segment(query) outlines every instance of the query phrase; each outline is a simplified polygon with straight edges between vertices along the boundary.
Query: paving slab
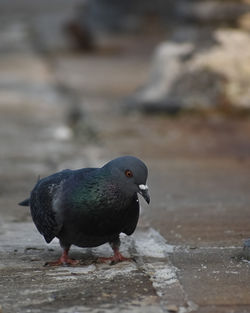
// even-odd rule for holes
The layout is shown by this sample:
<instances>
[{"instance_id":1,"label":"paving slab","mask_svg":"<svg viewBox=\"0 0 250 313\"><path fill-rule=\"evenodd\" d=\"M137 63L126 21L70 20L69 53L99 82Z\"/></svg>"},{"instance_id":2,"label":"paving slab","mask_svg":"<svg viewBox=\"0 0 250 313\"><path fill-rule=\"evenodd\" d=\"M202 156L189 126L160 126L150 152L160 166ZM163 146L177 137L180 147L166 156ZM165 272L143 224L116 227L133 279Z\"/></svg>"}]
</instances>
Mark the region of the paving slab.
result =
<instances>
[{"instance_id":1,"label":"paving slab","mask_svg":"<svg viewBox=\"0 0 250 313\"><path fill-rule=\"evenodd\" d=\"M173 247L167 244L164 239L154 229L139 229L133 237L123 236L121 250L124 255L135 257L136 262L125 262L114 265L96 263L97 257L108 256L113 253L107 244L98 248L88 249L72 248L71 256L80 260L80 265L73 267L44 267L45 262L59 256L61 251L58 240L47 246L31 222L2 224L0 238L1 244L0 255L1 259L0 266L1 277L0 290L0 301L3 312L63 312L76 310L82 312L98 308L104 312L122 311L142 312L144 308L148 312L164 312L168 304L177 299L173 299L173 289L178 297L179 304L186 305L182 289L178 282L176 271L169 260L168 253L173 253Z\"/></svg>"}]
</instances>

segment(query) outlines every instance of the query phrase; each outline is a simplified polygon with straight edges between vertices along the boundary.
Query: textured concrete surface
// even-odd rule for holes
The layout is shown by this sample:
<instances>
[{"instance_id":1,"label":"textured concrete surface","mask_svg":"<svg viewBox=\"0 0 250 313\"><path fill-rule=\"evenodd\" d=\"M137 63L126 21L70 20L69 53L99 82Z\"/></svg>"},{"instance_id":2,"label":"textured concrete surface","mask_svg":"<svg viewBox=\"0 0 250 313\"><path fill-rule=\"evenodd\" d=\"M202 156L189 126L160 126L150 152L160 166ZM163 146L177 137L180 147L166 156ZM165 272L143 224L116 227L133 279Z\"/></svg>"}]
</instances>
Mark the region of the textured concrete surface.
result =
<instances>
[{"instance_id":1,"label":"textured concrete surface","mask_svg":"<svg viewBox=\"0 0 250 313\"><path fill-rule=\"evenodd\" d=\"M130 310L137 312L143 312L143 310L161 312L161 295L164 295L171 286L177 290L181 291L176 275L176 269L172 266L167 257L168 251L172 251L172 247L167 245L162 237L156 232L151 229L140 230L133 239L122 238L122 251L127 257L131 255L136 258L136 262L125 262L113 266L95 263L98 256L109 256L112 252L107 244L95 249L86 249L72 248L71 256L81 260L80 266L72 267L44 267L45 261L58 257L60 250L57 240L47 248L32 223L20 223L4 224L1 239L1 282L0 287L3 312L69 312L87 312L98 308L104 312L114 312ZM140 247L136 248L139 243Z\"/></svg>"},{"instance_id":2,"label":"textured concrete surface","mask_svg":"<svg viewBox=\"0 0 250 313\"><path fill-rule=\"evenodd\" d=\"M250 185L250 128L249 117L225 117L215 114L208 116L181 116L174 118L125 113L120 106L121 99L142 84L148 73L149 56L130 46L119 54L78 55L68 50L67 38L60 31L60 25L72 15L74 2L66 7L65 1L54 1L52 7L45 1L37 7L31 6L29 0L23 0L13 8L8 1L3 1L0 6L5 15L0 18L1 32L0 55L0 195L0 312L6 313L19 312L100 312L233 312L237 313L250 312L250 262L241 257L243 241L250 237L249 189ZM136 263L125 262L113 266L95 263L97 256L111 254L108 244L95 249L72 248L71 256L82 260L78 267L46 268L43 264L59 256L60 250L57 240L48 246L34 228L27 208L17 206L18 202L25 198L39 175L43 176L64 168L77 168L87 166L97 166L121 154L134 154L144 159L150 170L149 183L152 201L149 207L141 200L142 212L138 229L132 237L122 237L122 251L126 255L135 257ZM60 36L49 37L49 21L53 21Z\"/></svg>"}]
</instances>

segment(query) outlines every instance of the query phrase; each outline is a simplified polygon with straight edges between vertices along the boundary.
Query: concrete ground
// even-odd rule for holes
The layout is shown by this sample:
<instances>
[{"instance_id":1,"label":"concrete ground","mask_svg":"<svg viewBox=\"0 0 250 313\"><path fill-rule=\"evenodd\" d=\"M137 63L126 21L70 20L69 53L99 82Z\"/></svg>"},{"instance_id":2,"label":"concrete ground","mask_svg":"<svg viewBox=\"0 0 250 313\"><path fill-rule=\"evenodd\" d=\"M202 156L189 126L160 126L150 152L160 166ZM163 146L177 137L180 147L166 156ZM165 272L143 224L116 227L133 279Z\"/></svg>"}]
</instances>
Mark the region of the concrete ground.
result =
<instances>
[{"instance_id":1,"label":"concrete ground","mask_svg":"<svg viewBox=\"0 0 250 313\"><path fill-rule=\"evenodd\" d=\"M146 80L150 62L150 44L137 42L130 38L126 39L129 44L112 51L99 51L90 55L83 55L69 50L69 41L61 31L61 25L69 19L77 2L55 1L52 7L49 1L38 2L38 6L32 6L29 0L1 2L0 35L0 174L0 312L6 313L19 312L96 312L200 312L239 313L250 312L250 263L242 257L242 241L250 236L250 135L250 117L224 117L215 113L208 115L184 115L173 117L125 113L121 108L121 100ZM71 256L81 260L81 265L74 267L47 268L43 266L46 261L55 259L61 252L57 240L47 246L32 223L28 209L16 205L26 197L39 176L45 176L60 169L102 165L108 160L122 154L132 154L140 157L148 164L151 202L149 207L141 200L142 210L140 224L132 237L122 237L122 250L125 255L135 257L136 262L125 262L113 266L95 263L96 257L110 255L111 251L108 245L93 249L83 249L72 247Z\"/></svg>"}]
</instances>

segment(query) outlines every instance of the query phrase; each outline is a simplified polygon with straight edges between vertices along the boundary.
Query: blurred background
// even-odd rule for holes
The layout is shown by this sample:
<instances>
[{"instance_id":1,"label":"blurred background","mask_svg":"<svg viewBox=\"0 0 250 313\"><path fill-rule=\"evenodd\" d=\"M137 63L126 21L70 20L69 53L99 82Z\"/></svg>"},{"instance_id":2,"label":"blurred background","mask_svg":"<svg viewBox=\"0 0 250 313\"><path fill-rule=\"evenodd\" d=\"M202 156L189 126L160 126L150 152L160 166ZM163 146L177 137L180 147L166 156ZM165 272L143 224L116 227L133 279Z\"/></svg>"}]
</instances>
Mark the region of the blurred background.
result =
<instances>
[{"instance_id":1,"label":"blurred background","mask_svg":"<svg viewBox=\"0 0 250 313\"><path fill-rule=\"evenodd\" d=\"M29 212L24 208L17 207L17 203L26 197L39 176L43 177L60 169L100 166L108 160L124 154L136 155L144 160L149 168L149 183L152 201L151 206L143 209L141 225L149 225L155 228L172 244L199 247L242 245L242 240L250 236L250 192L250 0L244 0L143 0L36 0L1 0L0 5L0 188L0 224L31 221ZM214 301L214 294L208 295L206 299L196 291L201 287L194 285L193 295L195 302L204 305L213 304L237 303L242 289L230 293L225 287L223 297ZM191 263L179 265L184 271L183 277L190 272ZM211 277L210 292L214 281ZM209 287L209 276L206 280Z\"/></svg>"},{"instance_id":2,"label":"blurred background","mask_svg":"<svg viewBox=\"0 0 250 313\"><path fill-rule=\"evenodd\" d=\"M189 201L192 208L208 202L213 207L215 216L220 216L219 206L228 201L233 212L242 203L243 208L249 199L245 192L249 185L250 121L249 115L250 103L250 1L164 1L114 1L110 0L74 1L58 0L52 1L6 0L0 2L0 100L1 182L0 186L2 215L9 221L30 219L28 211L17 207L16 203L27 195L39 175L44 176L61 169L100 165L121 154L137 155L147 162L151 172L153 202L164 215L168 212L166 236L174 241L179 235L171 219L185 218L194 224L196 218L186 209ZM204 231L204 240L211 240L210 225L200 227L201 217L197 217L197 231ZM149 221L160 227L162 222L149 212ZM240 194L227 193L231 188ZM250 228L244 230L250 235Z\"/></svg>"},{"instance_id":3,"label":"blurred background","mask_svg":"<svg viewBox=\"0 0 250 313\"><path fill-rule=\"evenodd\" d=\"M203 189L194 188L195 195L190 194L190 183L199 185L199 181L211 181L212 192L217 191L220 198L224 192L214 187L212 174L218 175L218 169L227 172L226 163L232 172L229 180L241 184L242 177L235 181L235 175L240 176L238 166L249 166L250 138L249 109L250 105L250 1L173 1L169 0L147 1L78 0L70 1L58 0L52 1L6 0L0 2L0 106L1 174L2 214L9 220L29 219L29 212L16 208L16 203L26 195L37 178L67 167L72 168L101 165L108 160L122 154L138 155L154 168L151 179L155 180L153 193L162 201L162 211L166 211L166 189L178 194L179 189L187 189L186 196L204 202ZM228 183L228 177L220 172L223 186ZM238 185L239 193L247 185L244 180L244 186ZM181 205L174 200L168 207ZM183 185L187 175L188 184ZM162 188L159 192L157 180ZM177 185L172 187L173 179ZM174 176L168 181L168 175ZM184 203L188 199L183 195Z\"/></svg>"},{"instance_id":4,"label":"blurred background","mask_svg":"<svg viewBox=\"0 0 250 313\"><path fill-rule=\"evenodd\" d=\"M192 160L197 159L217 173L214 162L219 159L231 160L231 167L241 164L248 164L250 148L250 5L249 1L216 1L158 0L153 2L138 0L119 1L105 0L61 0L47 1L15 0L11 1L3 0L0 4L0 98L1 183L0 191L5 197L2 201L3 214L18 217L28 218L28 213L16 208L16 202L26 194L39 175L43 176L66 167L74 168L99 165L107 160L122 154L137 155L148 162L164 169L171 160Z\"/></svg>"}]
</instances>

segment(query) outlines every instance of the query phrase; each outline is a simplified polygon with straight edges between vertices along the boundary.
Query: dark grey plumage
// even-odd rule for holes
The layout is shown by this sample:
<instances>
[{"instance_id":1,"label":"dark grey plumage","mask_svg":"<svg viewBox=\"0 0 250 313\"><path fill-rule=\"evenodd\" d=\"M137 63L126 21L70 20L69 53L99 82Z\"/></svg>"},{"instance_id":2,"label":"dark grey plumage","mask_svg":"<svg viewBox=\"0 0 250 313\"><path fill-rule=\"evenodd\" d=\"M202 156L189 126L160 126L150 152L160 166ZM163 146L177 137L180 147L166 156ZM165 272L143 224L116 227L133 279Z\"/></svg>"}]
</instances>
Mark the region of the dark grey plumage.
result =
<instances>
[{"instance_id":1,"label":"dark grey plumage","mask_svg":"<svg viewBox=\"0 0 250 313\"><path fill-rule=\"evenodd\" d=\"M146 165L140 159L130 156L125 156L112 160L100 168L88 168L77 170L65 170L39 180L32 191L29 199L24 200L20 205L30 205L32 218L37 228L48 243L55 237L59 238L60 243L64 250L62 257L56 262L50 262L51 266L64 263L73 264L76 262L68 258L69 247L73 244L82 247L94 247L109 242L114 251L114 257L109 258L116 262L125 259L119 252L119 235L121 232L130 235L135 231L139 216L139 203L137 193L140 193L148 203L150 199L148 193L146 182L148 173Z\"/></svg>"}]
</instances>

